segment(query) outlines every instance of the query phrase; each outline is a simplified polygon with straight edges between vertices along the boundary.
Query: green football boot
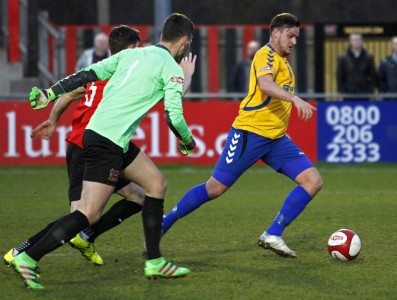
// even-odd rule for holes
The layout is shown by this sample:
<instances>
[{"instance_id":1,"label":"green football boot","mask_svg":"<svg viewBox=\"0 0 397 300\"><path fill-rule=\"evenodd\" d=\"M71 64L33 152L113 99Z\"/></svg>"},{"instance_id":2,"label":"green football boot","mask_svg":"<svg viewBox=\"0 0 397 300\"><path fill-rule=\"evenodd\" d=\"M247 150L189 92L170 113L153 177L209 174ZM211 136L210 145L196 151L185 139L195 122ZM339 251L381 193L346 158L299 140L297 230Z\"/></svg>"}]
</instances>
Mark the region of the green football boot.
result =
<instances>
[{"instance_id":1,"label":"green football boot","mask_svg":"<svg viewBox=\"0 0 397 300\"><path fill-rule=\"evenodd\" d=\"M37 262L35 261L24 252L21 253L16 256L15 256L11 263L15 270L23 279L26 285L29 289L37 290L41 290L45 288L39 283L37 279L38 275L37 268Z\"/></svg>"},{"instance_id":2,"label":"green football boot","mask_svg":"<svg viewBox=\"0 0 397 300\"><path fill-rule=\"evenodd\" d=\"M176 278L185 276L189 274L190 270L186 268L176 266L172 263L167 261L162 257L159 258L145 261L145 267L144 272L145 276L149 279L156 279L160 277L163 278Z\"/></svg>"},{"instance_id":3,"label":"green football boot","mask_svg":"<svg viewBox=\"0 0 397 300\"><path fill-rule=\"evenodd\" d=\"M94 243L91 243L82 239L79 233L74 238L69 241L69 245L74 248L80 251L83 256L84 257L96 265L100 266L103 265L103 260L100 255L96 252L95 245Z\"/></svg>"}]
</instances>

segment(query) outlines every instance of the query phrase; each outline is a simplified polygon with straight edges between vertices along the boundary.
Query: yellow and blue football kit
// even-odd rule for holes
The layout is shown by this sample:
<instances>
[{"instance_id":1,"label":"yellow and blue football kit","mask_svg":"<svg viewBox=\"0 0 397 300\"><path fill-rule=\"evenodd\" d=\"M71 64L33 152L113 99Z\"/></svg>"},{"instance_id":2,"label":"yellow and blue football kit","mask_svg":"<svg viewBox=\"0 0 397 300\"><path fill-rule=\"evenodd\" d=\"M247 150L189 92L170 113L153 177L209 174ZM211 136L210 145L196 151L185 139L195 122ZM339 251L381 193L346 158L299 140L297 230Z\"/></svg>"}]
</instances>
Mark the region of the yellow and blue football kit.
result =
<instances>
[{"instance_id":1,"label":"yellow and blue football kit","mask_svg":"<svg viewBox=\"0 0 397 300\"><path fill-rule=\"evenodd\" d=\"M213 172L213 177L225 185L230 186L250 167L258 160L262 160L275 170L284 174L293 180L304 170L313 166L302 150L297 147L286 135L292 107L291 102L271 97L261 90L258 82L258 78L265 75L272 75L274 82L287 92L294 93L295 79L293 72L286 58L281 56L269 44L265 44L256 54L251 65L249 89L247 96L243 99L240 105L239 113L234 122L227 138L226 144Z\"/></svg>"},{"instance_id":2,"label":"yellow and blue football kit","mask_svg":"<svg viewBox=\"0 0 397 300\"><path fill-rule=\"evenodd\" d=\"M306 169L313 167L312 163L296 145L286 136L286 132L291 111L292 103L284 100L272 98L261 90L258 84L258 78L264 75L271 74L275 83L288 92L293 93L295 84L294 76L286 58L280 56L268 43L256 53L251 68L249 89L247 97L241 103L239 113L235 120L229 133L225 145L212 174L214 178L225 186L229 187L250 167L258 160L265 161L269 166L293 180ZM297 184L286 197L282 206L273 222L260 237L258 245L266 249L270 249L282 256L289 257L296 257L295 253L287 247L280 237L285 229L304 209L313 197L301 186ZM209 194L207 188L207 183L204 182L190 189L163 219L163 235L167 232L177 220L191 213L205 203L215 198Z\"/></svg>"}]
</instances>

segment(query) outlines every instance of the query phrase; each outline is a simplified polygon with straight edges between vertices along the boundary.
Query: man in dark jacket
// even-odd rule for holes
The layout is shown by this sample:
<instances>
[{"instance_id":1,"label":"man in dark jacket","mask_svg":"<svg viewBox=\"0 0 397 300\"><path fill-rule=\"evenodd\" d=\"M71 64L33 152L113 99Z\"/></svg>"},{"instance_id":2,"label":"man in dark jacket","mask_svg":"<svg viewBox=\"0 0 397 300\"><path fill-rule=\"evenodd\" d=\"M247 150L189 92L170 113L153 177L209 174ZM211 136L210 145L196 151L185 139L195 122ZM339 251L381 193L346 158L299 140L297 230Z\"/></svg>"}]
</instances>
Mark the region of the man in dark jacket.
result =
<instances>
[{"instance_id":1,"label":"man in dark jacket","mask_svg":"<svg viewBox=\"0 0 397 300\"><path fill-rule=\"evenodd\" d=\"M385 93L397 93L397 36L392 38L391 42L392 54L383 59L380 64L379 71L379 86L380 92Z\"/></svg>"},{"instance_id":2,"label":"man in dark jacket","mask_svg":"<svg viewBox=\"0 0 397 300\"><path fill-rule=\"evenodd\" d=\"M372 55L368 54L366 50L363 47L363 40L361 34L352 33L349 37L349 47L346 54L340 56L338 60L337 73L338 93L352 93L356 94L361 93L373 93L375 88L377 85L377 73Z\"/></svg>"},{"instance_id":3,"label":"man in dark jacket","mask_svg":"<svg viewBox=\"0 0 397 300\"><path fill-rule=\"evenodd\" d=\"M246 59L239 62L234 68L232 76L230 80L230 92L238 92L242 93L248 91L249 75L252 61L257 51L259 50L260 46L256 40L252 40L246 45L246 49L247 57Z\"/></svg>"}]
</instances>

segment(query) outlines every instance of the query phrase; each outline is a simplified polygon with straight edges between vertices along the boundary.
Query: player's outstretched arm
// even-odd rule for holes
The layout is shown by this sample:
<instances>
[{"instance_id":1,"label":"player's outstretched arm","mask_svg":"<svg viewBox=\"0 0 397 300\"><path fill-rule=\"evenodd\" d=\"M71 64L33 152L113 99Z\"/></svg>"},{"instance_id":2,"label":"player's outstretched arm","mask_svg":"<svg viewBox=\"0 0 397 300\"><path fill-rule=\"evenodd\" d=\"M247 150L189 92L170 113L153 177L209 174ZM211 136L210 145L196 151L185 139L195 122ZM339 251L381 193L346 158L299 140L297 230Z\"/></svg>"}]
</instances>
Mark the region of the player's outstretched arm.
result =
<instances>
[{"instance_id":1,"label":"player's outstretched arm","mask_svg":"<svg viewBox=\"0 0 397 300\"><path fill-rule=\"evenodd\" d=\"M33 130L31 136L33 138L50 139L56 127L57 122L64 112L69 106L72 101L75 100L80 99L84 96L85 92L85 87L81 87L71 92L63 95L62 95L55 104L52 109L49 118L45 121L40 124L35 128Z\"/></svg>"},{"instance_id":2,"label":"player's outstretched arm","mask_svg":"<svg viewBox=\"0 0 397 300\"><path fill-rule=\"evenodd\" d=\"M193 56L191 52L190 52L188 56L182 59L180 66L182 67L184 74L184 76L183 95L185 95L190 86L192 79L192 77L195 71L195 65L197 57L196 55Z\"/></svg>"},{"instance_id":3,"label":"player's outstretched arm","mask_svg":"<svg viewBox=\"0 0 397 300\"><path fill-rule=\"evenodd\" d=\"M85 68L59 81L48 89L42 89L35 87L33 87L29 95L30 104L35 109L41 109L46 107L50 101L54 101L61 95L72 91L90 82L109 79L113 74L117 68L120 52L110 57Z\"/></svg>"},{"instance_id":4,"label":"player's outstretched arm","mask_svg":"<svg viewBox=\"0 0 397 300\"><path fill-rule=\"evenodd\" d=\"M100 80L94 70L90 70L86 71L82 70L59 81L48 89L42 89L35 87L33 87L29 95L29 99L31 106L35 109L42 109L46 107L50 101L54 101L61 95L72 91L84 85L89 82Z\"/></svg>"},{"instance_id":5,"label":"player's outstretched arm","mask_svg":"<svg viewBox=\"0 0 397 300\"><path fill-rule=\"evenodd\" d=\"M261 90L268 95L274 98L281 99L287 101L292 102L298 111L298 115L301 119L305 120L309 120L312 116L316 108L309 103L298 97L284 90L278 85L273 81L273 76L270 74L266 75L258 77L258 82Z\"/></svg>"}]
</instances>

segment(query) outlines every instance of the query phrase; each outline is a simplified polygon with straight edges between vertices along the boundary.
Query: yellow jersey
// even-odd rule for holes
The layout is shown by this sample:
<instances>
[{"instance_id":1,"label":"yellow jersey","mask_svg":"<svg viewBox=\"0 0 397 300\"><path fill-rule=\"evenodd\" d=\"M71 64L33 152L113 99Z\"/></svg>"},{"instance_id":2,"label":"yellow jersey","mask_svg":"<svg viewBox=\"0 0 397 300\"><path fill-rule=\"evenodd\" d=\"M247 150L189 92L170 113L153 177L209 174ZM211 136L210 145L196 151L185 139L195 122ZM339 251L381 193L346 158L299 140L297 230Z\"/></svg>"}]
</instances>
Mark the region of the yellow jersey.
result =
<instances>
[{"instance_id":1,"label":"yellow jersey","mask_svg":"<svg viewBox=\"0 0 397 300\"><path fill-rule=\"evenodd\" d=\"M239 114L236 118L232 126L237 129L246 130L271 139L276 139L285 135L287 129L292 107L292 103L287 101L270 97L261 91L257 79L261 76L269 74L273 74L273 79L276 84L285 90L293 94L295 86L295 78L292 70L286 58L281 56L272 48L270 44L267 44L260 49L256 53L251 66L250 71L249 90L247 96L242 100L239 110Z\"/></svg>"}]
</instances>

